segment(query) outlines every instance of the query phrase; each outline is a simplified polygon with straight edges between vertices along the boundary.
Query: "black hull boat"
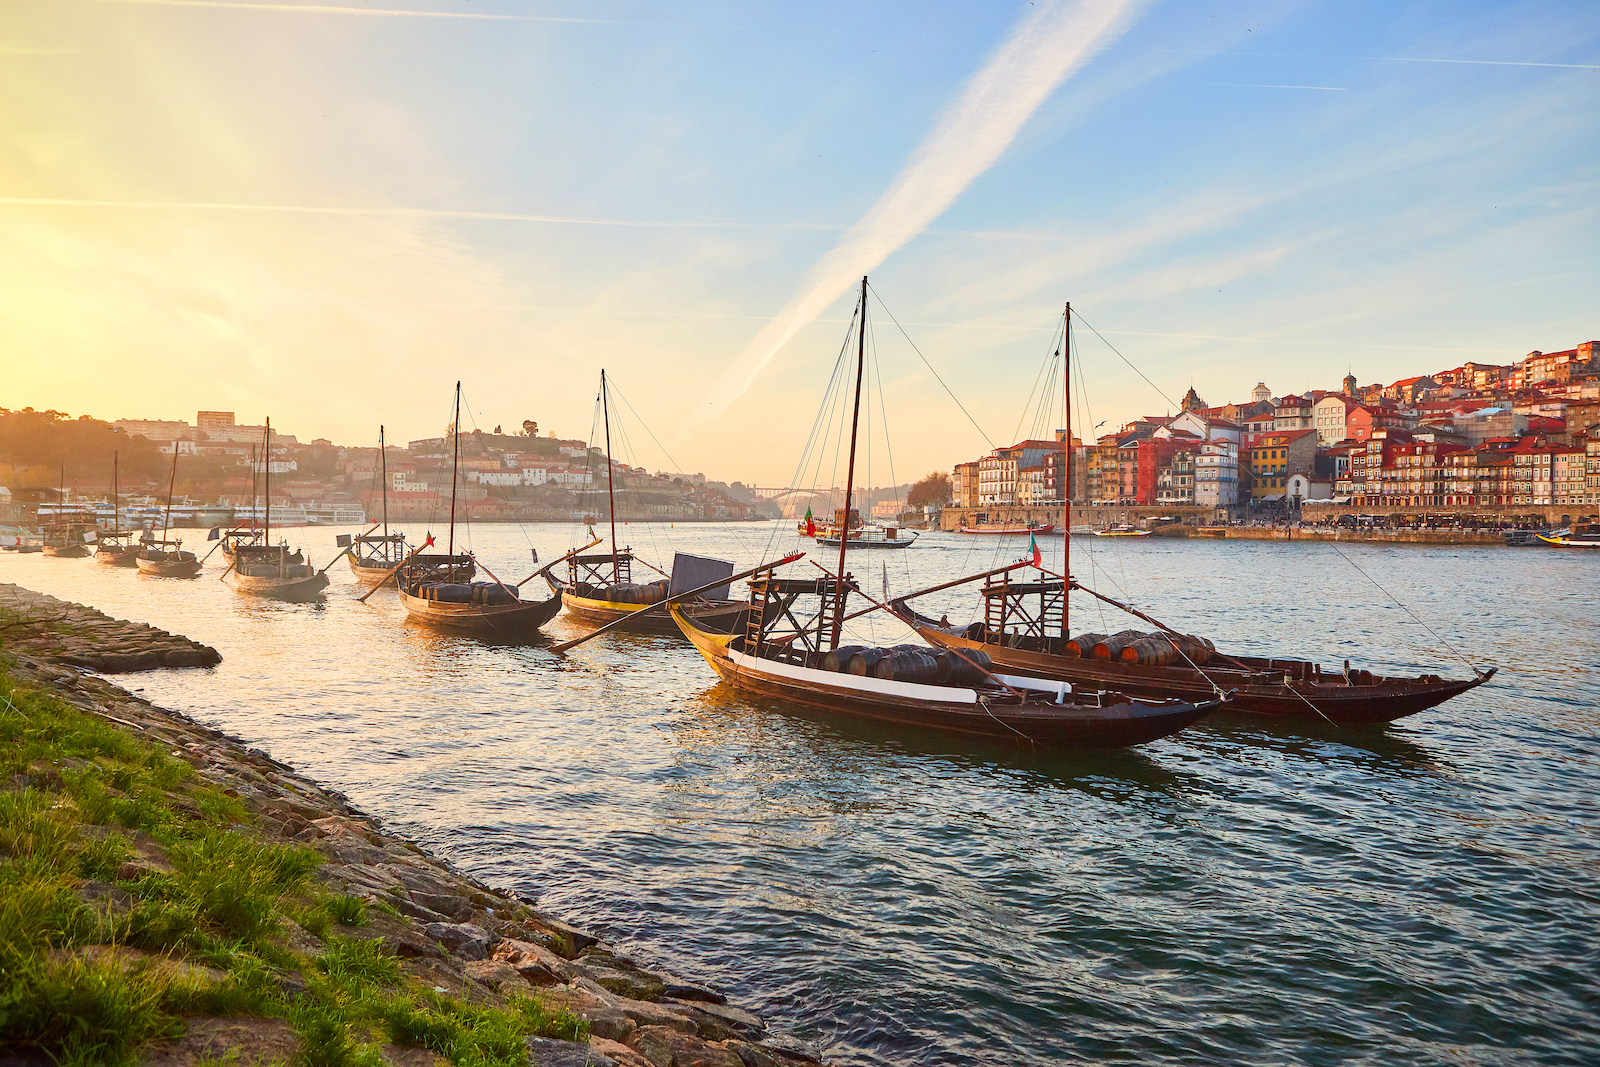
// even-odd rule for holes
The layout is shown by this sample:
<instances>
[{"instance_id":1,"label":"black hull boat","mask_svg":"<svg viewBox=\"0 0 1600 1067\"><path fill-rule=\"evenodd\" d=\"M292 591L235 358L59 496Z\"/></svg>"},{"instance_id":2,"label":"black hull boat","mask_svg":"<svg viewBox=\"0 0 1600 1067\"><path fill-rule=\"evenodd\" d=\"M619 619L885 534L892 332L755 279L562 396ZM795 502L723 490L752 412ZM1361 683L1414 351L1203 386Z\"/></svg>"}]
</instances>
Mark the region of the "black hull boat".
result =
<instances>
[{"instance_id":1,"label":"black hull boat","mask_svg":"<svg viewBox=\"0 0 1600 1067\"><path fill-rule=\"evenodd\" d=\"M1095 653L1092 647L1080 654L1068 640L986 631L983 622L956 628L912 611L902 599L891 604L896 614L923 639L938 647L985 652L1000 670L1022 676L1114 690L1149 698L1198 699L1221 688L1233 692L1227 710L1287 719L1325 721L1340 725L1376 725L1425 711L1488 682L1497 671L1492 667L1470 679L1446 679L1429 673L1415 678L1382 677L1365 670L1324 670L1320 665L1302 660L1205 654L1185 645L1192 666L1180 655L1164 656L1168 663L1145 663ZM1138 636L1160 642L1163 630Z\"/></svg>"}]
</instances>

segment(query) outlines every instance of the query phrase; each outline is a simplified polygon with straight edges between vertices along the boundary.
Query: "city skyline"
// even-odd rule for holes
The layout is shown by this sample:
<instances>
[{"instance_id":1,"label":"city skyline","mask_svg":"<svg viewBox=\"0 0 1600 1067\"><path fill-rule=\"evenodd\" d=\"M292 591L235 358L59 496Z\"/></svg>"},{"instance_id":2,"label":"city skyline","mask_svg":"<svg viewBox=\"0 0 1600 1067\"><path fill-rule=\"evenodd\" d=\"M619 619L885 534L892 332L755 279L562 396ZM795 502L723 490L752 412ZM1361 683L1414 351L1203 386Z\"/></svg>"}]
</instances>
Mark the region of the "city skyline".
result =
<instances>
[{"instance_id":1,"label":"city skyline","mask_svg":"<svg viewBox=\"0 0 1600 1067\"><path fill-rule=\"evenodd\" d=\"M1261 379L1278 395L1427 373L1471 359L1500 364L1594 338L1596 128L1600 16L1586 6L1414 5L1401 10L1262 2L1223 17L1158 3L1027 4L914 18L909 7L749 13L723 5L608 8L609 22L547 5L395 3L391 14L311 6L69 1L17 11L0 43L8 154L0 169L5 403L119 418L181 418L218 406L347 444L437 435L458 376L482 429L530 418L563 437L584 438L601 365L678 462L639 451L640 464L787 485L852 310L839 281L871 271L875 289L996 445L1017 421L1065 299L1156 383L1153 391L1086 330L1079 334L1094 419L1112 424L1170 409L1193 380L1213 404L1242 397ZM901 482L989 448L877 308L875 335Z\"/></svg>"}]
</instances>

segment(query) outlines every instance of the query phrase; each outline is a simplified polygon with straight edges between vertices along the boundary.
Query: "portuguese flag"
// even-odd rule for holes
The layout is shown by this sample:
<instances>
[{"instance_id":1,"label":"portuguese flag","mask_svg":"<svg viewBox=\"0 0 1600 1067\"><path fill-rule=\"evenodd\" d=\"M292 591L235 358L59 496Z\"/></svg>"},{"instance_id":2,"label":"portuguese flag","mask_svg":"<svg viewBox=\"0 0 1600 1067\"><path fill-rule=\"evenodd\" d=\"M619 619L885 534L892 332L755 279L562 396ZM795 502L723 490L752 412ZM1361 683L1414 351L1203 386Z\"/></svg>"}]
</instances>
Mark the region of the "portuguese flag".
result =
<instances>
[{"instance_id":1,"label":"portuguese flag","mask_svg":"<svg viewBox=\"0 0 1600 1067\"><path fill-rule=\"evenodd\" d=\"M806 536L815 538L816 534L816 528L811 508L809 506L805 515L806 527Z\"/></svg>"}]
</instances>

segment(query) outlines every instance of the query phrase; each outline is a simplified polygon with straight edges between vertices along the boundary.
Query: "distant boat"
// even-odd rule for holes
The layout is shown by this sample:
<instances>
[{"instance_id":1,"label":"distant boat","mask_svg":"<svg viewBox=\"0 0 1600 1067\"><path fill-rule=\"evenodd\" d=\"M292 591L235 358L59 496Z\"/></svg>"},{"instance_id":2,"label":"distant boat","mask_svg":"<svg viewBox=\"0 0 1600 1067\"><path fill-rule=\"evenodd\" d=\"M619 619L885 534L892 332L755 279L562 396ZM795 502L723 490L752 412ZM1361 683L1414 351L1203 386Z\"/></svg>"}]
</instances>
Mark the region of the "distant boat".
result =
<instances>
[{"instance_id":1,"label":"distant boat","mask_svg":"<svg viewBox=\"0 0 1600 1067\"><path fill-rule=\"evenodd\" d=\"M903 549L911 546L919 536L896 525L860 522L858 510L851 509L848 518L844 516L843 509L836 509L834 524L816 530L813 536L818 545L837 548L840 544L840 528L847 521L849 528L848 549Z\"/></svg>"},{"instance_id":2,"label":"distant boat","mask_svg":"<svg viewBox=\"0 0 1600 1067\"><path fill-rule=\"evenodd\" d=\"M142 539L136 561L141 574L159 577L193 578L201 572L201 562L194 553L181 548L182 541L177 539L167 539L170 523L172 500L179 449L174 441L172 470L169 479L169 492L162 539Z\"/></svg>"},{"instance_id":3,"label":"distant boat","mask_svg":"<svg viewBox=\"0 0 1600 1067\"><path fill-rule=\"evenodd\" d=\"M330 583L325 571L316 571L299 550L291 552L286 544L271 545L270 540L271 503L270 492L270 418L267 418L264 431L265 445L264 481L266 508L260 539L254 542L234 541L233 560L224 576L241 592L287 600L304 600L317 596Z\"/></svg>"},{"instance_id":4,"label":"distant boat","mask_svg":"<svg viewBox=\"0 0 1600 1067\"><path fill-rule=\"evenodd\" d=\"M1553 531L1548 534L1538 534L1539 540L1554 546L1576 548L1600 548L1600 523L1576 523L1566 529Z\"/></svg>"},{"instance_id":5,"label":"distant boat","mask_svg":"<svg viewBox=\"0 0 1600 1067\"><path fill-rule=\"evenodd\" d=\"M1052 534L1056 528L1055 524L1049 523L1030 522L1025 524L1012 524L998 523L994 524L980 523L973 526L960 525L957 532L969 534L1021 535L1026 534Z\"/></svg>"},{"instance_id":6,"label":"distant boat","mask_svg":"<svg viewBox=\"0 0 1600 1067\"><path fill-rule=\"evenodd\" d=\"M119 504L119 454L114 450L113 496L112 507L113 530L109 533L101 533L97 540L95 554L97 561L108 565L129 567L135 566L141 549L140 545L132 540L132 531L121 531Z\"/></svg>"},{"instance_id":7,"label":"distant boat","mask_svg":"<svg viewBox=\"0 0 1600 1067\"><path fill-rule=\"evenodd\" d=\"M1140 529L1134 525L1123 523L1110 526L1103 529L1093 531L1095 536L1104 537L1145 537L1151 535L1151 531Z\"/></svg>"},{"instance_id":8,"label":"distant boat","mask_svg":"<svg viewBox=\"0 0 1600 1067\"><path fill-rule=\"evenodd\" d=\"M62 464L58 504L55 510L55 522L42 527L43 538L42 550L45 555L58 557L79 558L90 555L91 534L97 530L97 523L84 521L89 516L83 515L75 516L79 521L69 521L75 517L65 512L64 464Z\"/></svg>"}]
</instances>

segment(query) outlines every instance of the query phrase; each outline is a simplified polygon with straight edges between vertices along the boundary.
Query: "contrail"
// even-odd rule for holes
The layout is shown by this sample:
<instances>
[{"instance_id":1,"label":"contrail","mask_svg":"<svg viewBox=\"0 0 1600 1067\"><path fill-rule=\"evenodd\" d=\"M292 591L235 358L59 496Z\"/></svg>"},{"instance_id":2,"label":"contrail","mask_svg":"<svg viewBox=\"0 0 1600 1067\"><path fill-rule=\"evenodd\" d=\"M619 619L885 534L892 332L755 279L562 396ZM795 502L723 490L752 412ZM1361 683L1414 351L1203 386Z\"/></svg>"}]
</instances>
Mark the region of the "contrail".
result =
<instances>
[{"instance_id":1,"label":"contrail","mask_svg":"<svg viewBox=\"0 0 1600 1067\"><path fill-rule=\"evenodd\" d=\"M885 193L807 273L803 289L768 327L755 337L716 384L707 402L690 415L689 425L703 424L720 416L750 385L788 341L853 283L922 231L1007 149L1024 123L1060 84L1125 27L1138 0L1066 0L1040 4L1038 10L1023 19L943 114Z\"/></svg>"},{"instance_id":2,"label":"contrail","mask_svg":"<svg viewBox=\"0 0 1600 1067\"><path fill-rule=\"evenodd\" d=\"M1161 49L1137 49L1141 51L1177 54L1221 56L1314 59L1330 59L1362 61L1505 66L1574 69L1596 69L1600 64L1582 64L1464 59L1421 57L1384 57L1298 54L1225 51Z\"/></svg>"},{"instance_id":3,"label":"contrail","mask_svg":"<svg viewBox=\"0 0 1600 1067\"><path fill-rule=\"evenodd\" d=\"M451 19L560 23L618 24L613 20L561 17L387 9L326 5L253 2L230 2L226 0L91 0L99 3L148 5L152 6L294 12L299 13Z\"/></svg>"},{"instance_id":4,"label":"contrail","mask_svg":"<svg viewBox=\"0 0 1600 1067\"><path fill-rule=\"evenodd\" d=\"M350 207L212 202L134 201L0 196L0 205L42 206L160 210L193 210L449 219L488 220L630 228L768 230L836 232L847 228L841 224L768 222L635 220L597 217L581 217L502 212L478 212L461 210L394 207ZM1033 241L1057 240L1054 235L1036 232L1004 231L975 231L928 229L927 233L948 236L987 239ZM1 45L0 54L7 54Z\"/></svg>"}]
</instances>

